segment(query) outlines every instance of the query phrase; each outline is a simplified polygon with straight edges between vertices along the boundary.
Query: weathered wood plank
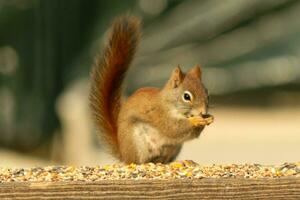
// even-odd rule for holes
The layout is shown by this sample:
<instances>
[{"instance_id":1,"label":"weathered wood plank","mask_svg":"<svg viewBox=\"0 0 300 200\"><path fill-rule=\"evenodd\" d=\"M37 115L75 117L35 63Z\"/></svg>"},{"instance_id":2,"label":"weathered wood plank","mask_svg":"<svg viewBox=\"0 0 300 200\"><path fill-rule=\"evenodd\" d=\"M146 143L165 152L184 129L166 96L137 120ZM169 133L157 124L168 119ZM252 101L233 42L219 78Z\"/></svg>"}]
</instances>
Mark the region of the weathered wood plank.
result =
<instances>
[{"instance_id":1,"label":"weathered wood plank","mask_svg":"<svg viewBox=\"0 0 300 200\"><path fill-rule=\"evenodd\" d=\"M300 178L292 177L283 177L281 178L261 178L257 179L237 178L214 178L192 179L153 180L106 180L94 182L23 182L0 183L0 199L89 199L242 199L300 199Z\"/></svg>"}]
</instances>

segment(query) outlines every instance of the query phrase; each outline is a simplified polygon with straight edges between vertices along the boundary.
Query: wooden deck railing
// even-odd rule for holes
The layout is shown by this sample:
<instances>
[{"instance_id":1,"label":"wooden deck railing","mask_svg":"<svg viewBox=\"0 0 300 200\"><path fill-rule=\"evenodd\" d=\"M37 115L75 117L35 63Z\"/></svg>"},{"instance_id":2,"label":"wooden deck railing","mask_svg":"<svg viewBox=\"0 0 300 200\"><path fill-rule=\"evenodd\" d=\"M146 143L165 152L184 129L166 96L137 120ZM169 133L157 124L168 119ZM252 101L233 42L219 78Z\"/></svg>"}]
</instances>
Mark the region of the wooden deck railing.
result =
<instances>
[{"instance_id":1,"label":"wooden deck railing","mask_svg":"<svg viewBox=\"0 0 300 200\"><path fill-rule=\"evenodd\" d=\"M159 164L133 165L120 165L97 167L56 167L25 169L0 169L0 199L74 199L184 199L261 199L300 199L300 167L299 163L295 164L287 163L283 165L275 167L266 167L259 165L234 165L203 167L188 161L184 161L165 165Z\"/></svg>"}]
</instances>

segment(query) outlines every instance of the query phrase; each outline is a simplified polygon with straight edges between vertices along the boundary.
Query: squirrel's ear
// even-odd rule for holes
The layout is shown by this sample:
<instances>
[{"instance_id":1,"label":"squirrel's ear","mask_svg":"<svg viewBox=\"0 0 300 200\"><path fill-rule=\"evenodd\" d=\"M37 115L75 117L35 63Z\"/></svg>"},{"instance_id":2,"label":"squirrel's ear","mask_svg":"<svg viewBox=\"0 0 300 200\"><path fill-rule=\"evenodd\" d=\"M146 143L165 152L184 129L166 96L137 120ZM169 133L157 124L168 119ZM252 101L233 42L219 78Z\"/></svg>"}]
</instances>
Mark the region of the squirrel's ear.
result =
<instances>
[{"instance_id":1,"label":"squirrel's ear","mask_svg":"<svg viewBox=\"0 0 300 200\"><path fill-rule=\"evenodd\" d=\"M168 82L168 83L172 88L176 88L177 87L182 83L184 76L181 70L179 64L173 71L171 76Z\"/></svg>"},{"instance_id":2,"label":"squirrel's ear","mask_svg":"<svg viewBox=\"0 0 300 200\"><path fill-rule=\"evenodd\" d=\"M202 73L201 70L200 65L196 65L195 67L188 72L188 74L198 77L200 80L201 78Z\"/></svg>"}]
</instances>

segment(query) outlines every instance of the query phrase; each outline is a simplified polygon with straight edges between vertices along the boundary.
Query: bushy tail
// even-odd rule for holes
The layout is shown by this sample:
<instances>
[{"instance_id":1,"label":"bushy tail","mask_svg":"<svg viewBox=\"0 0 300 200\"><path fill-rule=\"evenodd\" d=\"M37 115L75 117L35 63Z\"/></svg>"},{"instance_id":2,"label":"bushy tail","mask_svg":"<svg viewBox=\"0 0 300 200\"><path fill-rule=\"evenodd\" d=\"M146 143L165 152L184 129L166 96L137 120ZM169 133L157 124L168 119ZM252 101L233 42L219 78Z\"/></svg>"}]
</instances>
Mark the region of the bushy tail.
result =
<instances>
[{"instance_id":1,"label":"bushy tail","mask_svg":"<svg viewBox=\"0 0 300 200\"><path fill-rule=\"evenodd\" d=\"M101 55L97 56L95 62L91 76L90 104L95 122L98 129L100 129L100 133L102 137L108 145L114 156L120 158L117 135L118 128L117 123L118 116L121 104L122 86L122 82L134 56L140 37L140 21L138 18L127 15L118 18L113 23L108 37L108 41Z\"/></svg>"}]
</instances>

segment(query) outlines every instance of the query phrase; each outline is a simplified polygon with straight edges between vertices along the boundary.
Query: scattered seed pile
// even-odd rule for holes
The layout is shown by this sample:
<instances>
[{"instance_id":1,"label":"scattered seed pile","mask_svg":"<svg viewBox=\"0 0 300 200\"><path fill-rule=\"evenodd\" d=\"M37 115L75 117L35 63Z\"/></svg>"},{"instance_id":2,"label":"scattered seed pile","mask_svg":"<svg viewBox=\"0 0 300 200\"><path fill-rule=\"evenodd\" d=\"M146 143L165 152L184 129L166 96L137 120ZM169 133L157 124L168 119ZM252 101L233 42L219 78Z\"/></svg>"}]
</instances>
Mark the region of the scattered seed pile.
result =
<instances>
[{"instance_id":1,"label":"scattered seed pile","mask_svg":"<svg viewBox=\"0 0 300 200\"><path fill-rule=\"evenodd\" d=\"M277 166L265 166L257 164L248 164L238 165L234 164L222 165L202 166L192 161L187 160L185 161L178 161L166 165L149 163L140 165L132 164L128 165L122 164L118 164L102 166L89 167L57 166L41 167L22 169L0 168L0 182L44 181L96 181L108 179L110 180L131 179L183 179L196 178L196 179L208 177L214 178L223 177L238 177L251 178L274 177L292 176L296 177L300 177L300 162L294 163L287 163Z\"/></svg>"}]
</instances>

